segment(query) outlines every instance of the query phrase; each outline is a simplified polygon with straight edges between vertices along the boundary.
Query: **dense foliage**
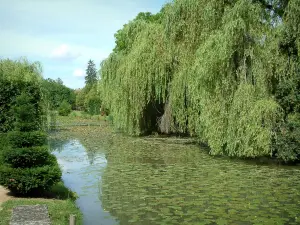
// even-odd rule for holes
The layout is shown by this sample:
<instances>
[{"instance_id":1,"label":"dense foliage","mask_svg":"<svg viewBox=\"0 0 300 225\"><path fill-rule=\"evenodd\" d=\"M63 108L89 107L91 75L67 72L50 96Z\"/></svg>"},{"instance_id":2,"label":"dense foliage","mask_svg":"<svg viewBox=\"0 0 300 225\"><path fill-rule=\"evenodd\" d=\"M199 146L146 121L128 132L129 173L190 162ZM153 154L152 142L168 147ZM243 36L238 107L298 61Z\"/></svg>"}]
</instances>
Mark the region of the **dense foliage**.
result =
<instances>
[{"instance_id":1,"label":"dense foliage","mask_svg":"<svg viewBox=\"0 0 300 225\"><path fill-rule=\"evenodd\" d=\"M84 105L87 112L91 115L99 115L100 113L101 105L102 101L101 100L100 95L97 89L97 85L93 85L93 86L90 90L85 97Z\"/></svg>"},{"instance_id":2,"label":"dense foliage","mask_svg":"<svg viewBox=\"0 0 300 225\"><path fill-rule=\"evenodd\" d=\"M4 151L3 162L9 164L10 164L12 168L24 168L37 167L42 166L46 164L54 164L56 160L55 156L51 155L49 157L48 147L46 146L36 146L38 147L19 148L11 149L7 149L5 153Z\"/></svg>"},{"instance_id":3,"label":"dense foliage","mask_svg":"<svg viewBox=\"0 0 300 225\"><path fill-rule=\"evenodd\" d=\"M58 109L58 114L62 116L67 116L71 113L72 109L70 104L65 100L62 102L61 103Z\"/></svg>"},{"instance_id":4,"label":"dense foliage","mask_svg":"<svg viewBox=\"0 0 300 225\"><path fill-rule=\"evenodd\" d=\"M39 167L23 168L19 167L15 168L0 165L0 172L1 173L0 180L0 184L6 187L13 192L19 194L32 194L37 193L44 190L48 190L52 185L56 183L60 180L61 174L60 168L56 165L47 165Z\"/></svg>"},{"instance_id":5,"label":"dense foliage","mask_svg":"<svg viewBox=\"0 0 300 225\"><path fill-rule=\"evenodd\" d=\"M49 189L54 184L60 181L61 177L61 172L55 157L51 155L46 144L46 134L41 131L41 124L34 120L35 116L38 118L42 116L40 111L34 110L38 104L29 94L23 92L17 96L14 103L11 108L12 113L15 119L14 130L9 132L7 135L8 145L1 151L0 184L8 188L12 191L19 194L31 194L38 191Z\"/></svg>"},{"instance_id":6,"label":"dense foliage","mask_svg":"<svg viewBox=\"0 0 300 225\"><path fill-rule=\"evenodd\" d=\"M75 110L76 96L74 90L70 89L71 88L66 87L60 79L54 80L49 78L44 80L43 79L42 85L44 94L50 109L57 109L63 101L67 101Z\"/></svg>"},{"instance_id":7,"label":"dense foliage","mask_svg":"<svg viewBox=\"0 0 300 225\"><path fill-rule=\"evenodd\" d=\"M36 104L28 106L27 110L24 110L24 116L31 120L28 125L37 127L38 126L43 126L44 117L42 112L45 108L44 106L43 95L41 91L41 82L42 78L41 73L41 68L39 63L31 63L24 59L22 59L15 61L6 59L8 60L0 60L0 128L0 132L6 132L13 129L15 123L21 123L16 120L13 111L12 106L14 106L16 102L16 97L20 95L23 92L28 93L28 96L30 96L30 102L35 102ZM29 127L24 126L24 129L28 129Z\"/></svg>"},{"instance_id":8,"label":"dense foliage","mask_svg":"<svg viewBox=\"0 0 300 225\"><path fill-rule=\"evenodd\" d=\"M12 131L7 134L10 146L16 148L24 147L37 146L44 145L46 142L47 136L44 132L38 131L23 132L17 131Z\"/></svg>"},{"instance_id":9,"label":"dense foliage","mask_svg":"<svg viewBox=\"0 0 300 225\"><path fill-rule=\"evenodd\" d=\"M108 107L113 116L115 126L131 134L137 135L159 130L166 133L176 132L196 136L202 141L208 143L211 154L244 157L274 156L285 161L295 161L300 159L298 137L299 131L298 120L289 119L298 117L300 103L299 92L299 78L300 70L299 57L300 35L300 1L263 1L236 0L232 1L202 0L174 0L164 6L158 14L141 13L116 33L116 46L113 52L101 65L101 73L103 85L102 97L104 105Z\"/></svg>"},{"instance_id":10,"label":"dense foliage","mask_svg":"<svg viewBox=\"0 0 300 225\"><path fill-rule=\"evenodd\" d=\"M102 82L98 80L98 76L95 64L92 60L89 60L88 63L86 71L85 82L86 83L85 87L77 91L76 92L76 107L78 110L82 110L90 114L91 115L99 115L102 103L100 92L99 84Z\"/></svg>"}]
</instances>

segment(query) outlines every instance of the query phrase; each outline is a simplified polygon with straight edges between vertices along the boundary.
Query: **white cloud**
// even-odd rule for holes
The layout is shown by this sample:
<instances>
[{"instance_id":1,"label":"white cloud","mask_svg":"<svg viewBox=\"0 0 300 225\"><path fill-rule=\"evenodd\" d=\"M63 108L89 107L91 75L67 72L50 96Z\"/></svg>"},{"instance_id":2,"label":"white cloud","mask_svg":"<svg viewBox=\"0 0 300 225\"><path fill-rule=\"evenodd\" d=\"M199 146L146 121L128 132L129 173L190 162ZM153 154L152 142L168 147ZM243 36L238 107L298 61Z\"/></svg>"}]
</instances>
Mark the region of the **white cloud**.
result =
<instances>
[{"instance_id":1,"label":"white cloud","mask_svg":"<svg viewBox=\"0 0 300 225\"><path fill-rule=\"evenodd\" d=\"M120 0L90 0L86 1L78 0L73 0L71 9L69 0L30 0L22 1L18 0L0 1L0 58L17 58L21 56L27 56L30 60L39 61L43 64L44 74L45 77L55 78L60 77L65 83L71 87L79 87L84 85L85 68L89 59L93 59L98 70L102 60L108 57L115 44L114 37L114 33L130 20L134 18L140 11L146 11L157 12L166 0L145 1L143 0L130 0L126 1Z\"/></svg>"},{"instance_id":2,"label":"white cloud","mask_svg":"<svg viewBox=\"0 0 300 225\"><path fill-rule=\"evenodd\" d=\"M104 59L108 56L112 48L110 49L105 46L100 46L94 43L88 43L84 42L81 44L76 44L67 42L67 44L61 44L66 42L61 42L54 38L45 37L37 35L19 33L15 31L7 30L2 30L0 37L0 57L7 57L34 56L37 60L42 59L62 59L58 57L66 56L73 57L73 61L77 61L81 64L86 64L89 59L95 60L97 66ZM81 65L76 66L81 68Z\"/></svg>"},{"instance_id":3,"label":"white cloud","mask_svg":"<svg viewBox=\"0 0 300 225\"><path fill-rule=\"evenodd\" d=\"M78 77L84 77L85 75L85 71L81 69L75 69L73 72L73 76Z\"/></svg>"},{"instance_id":4,"label":"white cloud","mask_svg":"<svg viewBox=\"0 0 300 225\"><path fill-rule=\"evenodd\" d=\"M68 60L72 60L78 58L81 54L78 52L72 51L69 45L63 44L53 50L51 53L51 58L57 59Z\"/></svg>"}]
</instances>

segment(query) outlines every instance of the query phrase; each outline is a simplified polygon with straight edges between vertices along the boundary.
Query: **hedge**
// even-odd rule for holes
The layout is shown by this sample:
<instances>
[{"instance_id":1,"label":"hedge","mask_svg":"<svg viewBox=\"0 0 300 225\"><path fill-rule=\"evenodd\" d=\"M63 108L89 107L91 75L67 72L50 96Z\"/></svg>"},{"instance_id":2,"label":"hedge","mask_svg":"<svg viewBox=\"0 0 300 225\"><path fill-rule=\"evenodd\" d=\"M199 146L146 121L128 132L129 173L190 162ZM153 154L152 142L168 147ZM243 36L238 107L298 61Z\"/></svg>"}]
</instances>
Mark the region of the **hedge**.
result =
<instances>
[{"instance_id":1,"label":"hedge","mask_svg":"<svg viewBox=\"0 0 300 225\"><path fill-rule=\"evenodd\" d=\"M36 146L38 147L20 148L12 149L8 149L3 152L3 156L2 158L4 163L9 164L13 168L24 168L37 167L47 165L55 165L56 163L56 159L54 155L51 155L48 149L48 146Z\"/></svg>"},{"instance_id":2,"label":"hedge","mask_svg":"<svg viewBox=\"0 0 300 225\"><path fill-rule=\"evenodd\" d=\"M6 187L14 193L21 194L30 194L50 189L52 185L60 181L62 173L58 165L48 165L40 167L26 168L12 168L6 165L0 166L0 184Z\"/></svg>"},{"instance_id":3,"label":"hedge","mask_svg":"<svg viewBox=\"0 0 300 225\"><path fill-rule=\"evenodd\" d=\"M47 139L47 134L43 132L39 131L27 132L13 131L8 133L8 140L11 147L16 148L27 147L38 146L42 146L46 143Z\"/></svg>"}]
</instances>

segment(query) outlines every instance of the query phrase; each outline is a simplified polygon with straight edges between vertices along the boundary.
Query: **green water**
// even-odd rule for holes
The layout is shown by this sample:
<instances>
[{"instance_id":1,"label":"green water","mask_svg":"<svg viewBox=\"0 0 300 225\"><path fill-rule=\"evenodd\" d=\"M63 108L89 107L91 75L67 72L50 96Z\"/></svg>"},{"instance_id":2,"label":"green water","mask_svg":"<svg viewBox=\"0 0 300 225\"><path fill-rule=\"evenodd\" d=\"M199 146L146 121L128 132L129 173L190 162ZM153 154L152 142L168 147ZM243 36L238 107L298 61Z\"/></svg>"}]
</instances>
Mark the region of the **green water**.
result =
<instances>
[{"instance_id":1,"label":"green water","mask_svg":"<svg viewBox=\"0 0 300 225\"><path fill-rule=\"evenodd\" d=\"M79 200L79 207L84 208L85 224L146 224L246 224L300 224L300 167L271 166L251 164L241 161L212 157L207 154L205 149L192 145L170 144L159 141L146 141L142 139L124 139L118 142L112 141L108 144L102 145L93 141L93 147L86 147L91 140L81 140L82 150L86 152L86 156L90 155L88 162L93 158L100 159L101 164L90 163L82 164L82 160L77 161L76 165L82 174L88 174L88 181L76 177L76 187L81 186L85 190L84 197L92 199L97 198L89 208L89 200Z\"/></svg>"}]
</instances>

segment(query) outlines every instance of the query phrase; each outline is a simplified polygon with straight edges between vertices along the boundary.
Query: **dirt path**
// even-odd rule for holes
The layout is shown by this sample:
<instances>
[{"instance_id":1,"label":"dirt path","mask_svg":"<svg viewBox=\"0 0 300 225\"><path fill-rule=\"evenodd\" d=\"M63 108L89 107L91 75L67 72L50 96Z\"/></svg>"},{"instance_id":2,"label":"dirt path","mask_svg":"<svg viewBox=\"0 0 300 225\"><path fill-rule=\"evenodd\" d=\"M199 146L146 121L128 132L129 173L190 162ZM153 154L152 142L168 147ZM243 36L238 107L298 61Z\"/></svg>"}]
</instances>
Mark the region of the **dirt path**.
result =
<instances>
[{"instance_id":1,"label":"dirt path","mask_svg":"<svg viewBox=\"0 0 300 225\"><path fill-rule=\"evenodd\" d=\"M3 187L1 185L0 187L0 211L1 209L1 204L6 201L12 198L9 194L9 191Z\"/></svg>"}]
</instances>

